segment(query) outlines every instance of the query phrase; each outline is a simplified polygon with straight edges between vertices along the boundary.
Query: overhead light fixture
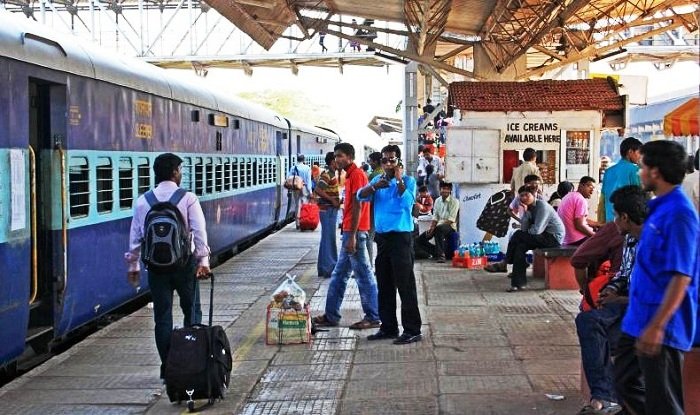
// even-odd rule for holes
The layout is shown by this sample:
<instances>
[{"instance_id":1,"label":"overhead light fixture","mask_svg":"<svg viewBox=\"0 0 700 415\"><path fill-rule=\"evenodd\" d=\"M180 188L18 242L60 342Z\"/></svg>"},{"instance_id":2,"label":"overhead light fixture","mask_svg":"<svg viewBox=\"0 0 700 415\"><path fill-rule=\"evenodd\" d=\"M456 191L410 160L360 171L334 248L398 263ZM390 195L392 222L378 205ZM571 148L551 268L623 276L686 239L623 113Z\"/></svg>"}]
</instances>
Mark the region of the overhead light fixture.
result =
<instances>
[{"instance_id":1,"label":"overhead light fixture","mask_svg":"<svg viewBox=\"0 0 700 415\"><path fill-rule=\"evenodd\" d=\"M620 48L620 49L613 51L603 55L597 56L590 61L595 62L606 59L610 57L618 55L627 52L627 49L623 48Z\"/></svg>"},{"instance_id":2,"label":"overhead light fixture","mask_svg":"<svg viewBox=\"0 0 700 415\"><path fill-rule=\"evenodd\" d=\"M408 61L400 57L395 56L391 55L388 55L378 51L375 51L374 55L381 60L388 61L392 61L388 63L398 63L403 64L405 65L409 63Z\"/></svg>"}]
</instances>

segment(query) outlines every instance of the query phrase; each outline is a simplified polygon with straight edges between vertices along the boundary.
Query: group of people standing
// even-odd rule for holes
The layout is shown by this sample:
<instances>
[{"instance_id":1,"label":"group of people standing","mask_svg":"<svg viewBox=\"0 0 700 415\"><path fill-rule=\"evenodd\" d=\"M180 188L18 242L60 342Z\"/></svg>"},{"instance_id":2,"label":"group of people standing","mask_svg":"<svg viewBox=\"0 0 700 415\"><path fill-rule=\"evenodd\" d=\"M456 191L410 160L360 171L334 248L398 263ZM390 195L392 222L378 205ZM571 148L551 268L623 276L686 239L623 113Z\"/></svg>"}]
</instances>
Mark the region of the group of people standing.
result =
<instances>
[{"instance_id":1,"label":"group of people standing","mask_svg":"<svg viewBox=\"0 0 700 415\"><path fill-rule=\"evenodd\" d=\"M338 326L341 319L340 310L349 278L354 275L359 291L364 314L363 319L350 325L351 329L379 328L374 334L368 336L368 340L393 339L394 344L406 344L422 340L421 323L413 265L414 259L412 245L413 220L411 215L416 193L416 183L414 178L405 174L401 161L401 152L398 146L390 145L383 148L377 165L376 156L369 158L372 165L371 180L355 163L355 148L348 143L339 143L326 157L328 171L345 170L344 198L341 240L341 248L330 275L331 279L323 315L315 316L312 321L315 326ZM332 249L336 239L335 224L325 226L322 221L322 238L319 253ZM371 242L370 233L373 228L377 249L376 259L372 268L368 246ZM403 331L401 335L396 315L396 290L401 298L401 310ZM330 203L334 203L334 199L321 190L318 195ZM320 185L316 187L323 189L324 185Z\"/></svg>"}]
</instances>

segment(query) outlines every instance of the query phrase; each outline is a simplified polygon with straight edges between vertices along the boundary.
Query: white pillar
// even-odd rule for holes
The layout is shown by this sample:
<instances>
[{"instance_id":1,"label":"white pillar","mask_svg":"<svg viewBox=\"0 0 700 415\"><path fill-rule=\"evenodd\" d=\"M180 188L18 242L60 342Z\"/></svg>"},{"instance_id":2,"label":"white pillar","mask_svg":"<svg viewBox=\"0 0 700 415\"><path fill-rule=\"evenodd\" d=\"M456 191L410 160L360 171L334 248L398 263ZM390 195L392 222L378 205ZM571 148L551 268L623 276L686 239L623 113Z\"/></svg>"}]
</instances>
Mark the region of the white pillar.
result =
<instances>
[{"instance_id":1,"label":"white pillar","mask_svg":"<svg viewBox=\"0 0 700 415\"><path fill-rule=\"evenodd\" d=\"M403 122L404 142L403 157L406 174L414 175L417 168L418 134L417 133L418 104L417 97L417 87L418 67L417 63L412 61L405 66L404 91L404 113Z\"/></svg>"}]
</instances>

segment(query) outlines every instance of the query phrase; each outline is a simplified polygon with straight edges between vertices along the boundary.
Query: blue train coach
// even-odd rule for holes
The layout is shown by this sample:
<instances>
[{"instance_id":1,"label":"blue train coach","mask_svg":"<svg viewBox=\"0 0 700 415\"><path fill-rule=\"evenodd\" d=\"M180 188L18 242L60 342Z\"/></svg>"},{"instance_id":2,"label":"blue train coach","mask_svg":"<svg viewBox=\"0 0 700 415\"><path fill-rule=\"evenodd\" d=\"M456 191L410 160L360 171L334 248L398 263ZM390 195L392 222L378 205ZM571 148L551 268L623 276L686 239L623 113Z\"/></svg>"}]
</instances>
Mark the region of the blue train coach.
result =
<instances>
[{"instance_id":1,"label":"blue train coach","mask_svg":"<svg viewBox=\"0 0 700 415\"><path fill-rule=\"evenodd\" d=\"M77 38L61 37L23 18L0 11L0 126L0 330L0 367L11 368L29 346L43 348L91 321L147 292L147 278L140 279L144 289L138 292L126 282L123 254L127 249L132 208L137 197L153 186L152 162L160 152L175 152L184 159L182 185L199 196L206 216L212 256L222 255L290 220L288 193L280 186L295 154L304 153L309 161L319 159L340 140L331 130L297 124L271 111L173 77L161 69L136 60L119 57L81 43Z\"/></svg>"}]
</instances>

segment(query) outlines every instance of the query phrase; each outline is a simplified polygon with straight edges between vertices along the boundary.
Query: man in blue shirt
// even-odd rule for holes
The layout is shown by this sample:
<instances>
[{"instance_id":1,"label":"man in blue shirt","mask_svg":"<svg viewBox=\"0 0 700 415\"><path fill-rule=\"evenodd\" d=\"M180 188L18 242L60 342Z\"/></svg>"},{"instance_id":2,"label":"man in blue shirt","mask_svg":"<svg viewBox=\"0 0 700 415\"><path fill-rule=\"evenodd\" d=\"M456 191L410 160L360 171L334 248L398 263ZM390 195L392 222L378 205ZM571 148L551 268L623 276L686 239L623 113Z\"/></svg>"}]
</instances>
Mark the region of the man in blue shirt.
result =
<instances>
[{"instance_id":1,"label":"man in blue shirt","mask_svg":"<svg viewBox=\"0 0 700 415\"><path fill-rule=\"evenodd\" d=\"M378 290L379 314L381 325L379 331L369 336L367 340L395 339L393 344L406 344L422 340L421 329L422 322L418 306L415 276L413 271L414 257L412 232L414 228L412 214L412 208L415 201L416 187L415 179L404 174L400 158L401 152L397 145L388 145L382 149L382 166L385 174L376 177L366 186L358 192L357 198L362 201L372 201L374 209L375 241L378 249L375 265ZM401 301L401 319L404 330L400 337L396 311L396 294L397 288Z\"/></svg>"},{"instance_id":2,"label":"man in blue shirt","mask_svg":"<svg viewBox=\"0 0 700 415\"><path fill-rule=\"evenodd\" d=\"M679 186L685 176L686 156L685 150L680 144L669 141L652 141L642 146L642 166L640 176L645 189L655 193L656 198L649 202L649 214L643 227L637 250L636 262L631 276L628 310L622 322L622 335L615 353L614 365L616 386L623 405L629 413L679 415L684 413L682 379L683 354L690 349L695 331L698 295L697 255L698 233L698 217L691 203Z\"/></svg>"},{"instance_id":3,"label":"man in blue shirt","mask_svg":"<svg viewBox=\"0 0 700 415\"><path fill-rule=\"evenodd\" d=\"M620 147L620 154L622 158L619 162L605 170L602 182L601 196L604 200L605 222L612 222L614 219L614 209L610 197L615 190L624 186L632 185L641 186L640 179L638 173L639 167L638 165L641 157L640 152L642 145L641 141L633 137L628 137L621 142Z\"/></svg>"}]
</instances>

